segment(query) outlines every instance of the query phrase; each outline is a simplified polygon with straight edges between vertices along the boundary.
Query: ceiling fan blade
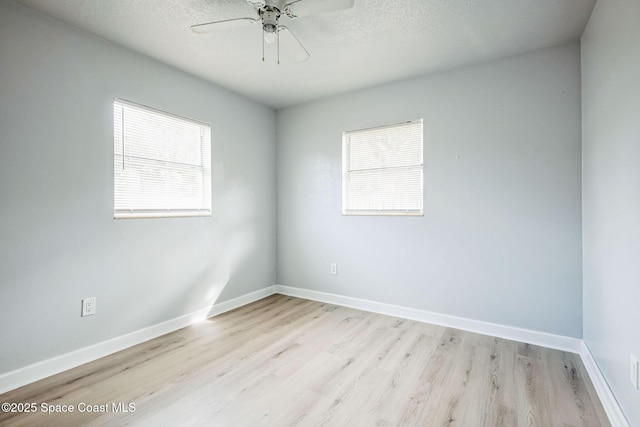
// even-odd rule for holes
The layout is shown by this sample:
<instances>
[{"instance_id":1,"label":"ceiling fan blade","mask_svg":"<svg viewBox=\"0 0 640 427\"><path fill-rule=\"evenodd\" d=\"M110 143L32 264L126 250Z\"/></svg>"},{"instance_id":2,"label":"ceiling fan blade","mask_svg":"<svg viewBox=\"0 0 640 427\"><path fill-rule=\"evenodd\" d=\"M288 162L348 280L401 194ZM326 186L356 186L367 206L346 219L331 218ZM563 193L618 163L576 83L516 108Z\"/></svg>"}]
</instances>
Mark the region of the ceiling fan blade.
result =
<instances>
[{"instance_id":1,"label":"ceiling fan blade","mask_svg":"<svg viewBox=\"0 0 640 427\"><path fill-rule=\"evenodd\" d=\"M339 10L353 8L355 0L295 0L284 5L284 12L291 18L308 16Z\"/></svg>"},{"instance_id":2,"label":"ceiling fan blade","mask_svg":"<svg viewBox=\"0 0 640 427\"><path fill-rule=\"evenodd\" d=\"M232 19L212 22L194 25L190 26L192 30L197 33L207 33L216 30L221 29L225 29L234 28L253 25L255 23L260 21L258 19L250 18L238 18L236 19Z\"/></svg>"},{"instance_id":3,"label":"ceiling fan blade","mask_svg":"<svg viewBox=\"0 0 640 427\"><path fill-rule=\"evenodd\" d=\"M294 34L285 26L279 26L278 34L282 58L284 58L286 62L294 62L299 63L304 62L310 58L310 54Z\"/></svg>"},{"instance_id":4,"label":"ceiling fan blade","mask_svg":"<svg viewBox=\"0 0 640 427\"><path fill-rule=\"evenodd\" d=\"M258 10L266 5L266 2L262 0L246 0L247 3L257 10Z\"/></svg>"}]
</instances>

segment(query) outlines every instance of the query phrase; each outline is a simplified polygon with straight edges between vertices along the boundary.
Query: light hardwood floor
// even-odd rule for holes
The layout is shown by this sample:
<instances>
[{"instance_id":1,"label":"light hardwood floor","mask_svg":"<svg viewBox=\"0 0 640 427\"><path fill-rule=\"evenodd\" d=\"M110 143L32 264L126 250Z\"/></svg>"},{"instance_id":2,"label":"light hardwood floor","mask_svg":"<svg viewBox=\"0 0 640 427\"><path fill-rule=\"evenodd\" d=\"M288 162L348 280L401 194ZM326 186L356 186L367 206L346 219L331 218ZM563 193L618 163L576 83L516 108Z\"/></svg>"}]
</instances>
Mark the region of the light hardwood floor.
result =
<instances>
[{"instance_id":1,"label":"light hardwood floor","mask_svg":"<svg viewBox=\"0 0 640 427\"><path fill-rule=\"evenodd\" d=\"M0 413L0 425L50 426L103 425L187 426L192 425L223 426L498 426L609 426L607 418L578 355L457 330L277 294L249 305L10 392L0 396L0 402L36 403L36 413ZM74 413L42 413L43 405L73 405ZM86 412L85 405L95 405L108 412ZM115 411L124 407L135 411Z\"/></svg>"}]
</instances>

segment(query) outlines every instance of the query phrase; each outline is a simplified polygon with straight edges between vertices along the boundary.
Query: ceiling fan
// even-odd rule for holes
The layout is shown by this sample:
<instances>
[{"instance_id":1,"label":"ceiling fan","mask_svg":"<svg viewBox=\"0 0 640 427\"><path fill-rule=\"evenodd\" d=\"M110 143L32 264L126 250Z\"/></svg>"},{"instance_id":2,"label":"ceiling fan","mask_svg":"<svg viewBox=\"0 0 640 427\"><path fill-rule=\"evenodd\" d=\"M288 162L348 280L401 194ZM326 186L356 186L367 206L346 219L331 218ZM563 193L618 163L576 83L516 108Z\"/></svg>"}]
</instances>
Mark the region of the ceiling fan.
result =
<instances>
[{"instance_id":1,"label":"ceiling fan","mask_svg":"<svg viewBox=\"0 0 640 427\"><path fill-rule=\"evenodd\" d=\"M245 26L250 26L260 22L262 29L262 61L264 61L265 43L270 44L277 43L277 63L280 64L280 46L281 38L289 44L296 46L304 59L298 62L303 62L310 58L310 54L289 28L280 23L281 18L294 19L353 7L355 0L244 0L255 9L257 17L242 17L193 25L190 28L197 33L205 33L213 31Z\"/></svg>"}]
</instances>

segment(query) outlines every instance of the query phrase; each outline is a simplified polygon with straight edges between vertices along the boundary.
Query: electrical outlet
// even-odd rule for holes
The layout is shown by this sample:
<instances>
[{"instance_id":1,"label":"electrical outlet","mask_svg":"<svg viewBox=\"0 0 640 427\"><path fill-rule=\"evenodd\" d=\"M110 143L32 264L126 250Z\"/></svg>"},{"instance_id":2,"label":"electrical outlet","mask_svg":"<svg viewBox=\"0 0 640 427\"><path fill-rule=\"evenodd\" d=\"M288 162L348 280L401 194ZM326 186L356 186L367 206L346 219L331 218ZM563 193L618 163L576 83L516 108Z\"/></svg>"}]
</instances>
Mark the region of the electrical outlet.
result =
<instances>
[{"instance_id":1,"label":"electrical outlet","mask_svg":"<svg viewBox=\"0 0 640 427\"><path fill-rule=\"evenodd\" d=\"M86 298L82 299L82 307L81 316L83 317L88 316L95 315L96 311L96 300L95 296L90 298Z\"/></svg>"},{"instance_id":2,"label":"electrical outlet","mask_svg":"<svg viewBox=\"0 0 640 427\"><path fill-rule=\"evenodd\" d=\"M336 275L337 273L337 264L335 263L331 263L330 267L330 271L332 275Z\"/></svg>"},{"instance_id":3,"label":"electrical outlet","mask_svg":"<svg viewBox=\"0 0 640 427\"><path fill-rule=\"evenodd\" d=\"M636 390L640 389L639 384L639 379L640 381L639 374L640 376L639 369L639 364L638 360L634 355L630 355L630 378L631 382Z\"/></svg>"}]
</instances>

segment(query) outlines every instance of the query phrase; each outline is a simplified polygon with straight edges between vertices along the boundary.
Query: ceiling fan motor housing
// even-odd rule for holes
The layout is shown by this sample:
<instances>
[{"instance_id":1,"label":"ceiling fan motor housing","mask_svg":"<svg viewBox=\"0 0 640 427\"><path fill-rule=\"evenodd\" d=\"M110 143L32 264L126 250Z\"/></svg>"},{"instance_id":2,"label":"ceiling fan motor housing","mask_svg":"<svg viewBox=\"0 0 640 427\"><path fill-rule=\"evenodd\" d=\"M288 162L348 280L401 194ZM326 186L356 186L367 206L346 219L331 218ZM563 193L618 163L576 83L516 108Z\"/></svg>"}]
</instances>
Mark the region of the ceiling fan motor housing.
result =
<instances>
[{"instance_id":1,"label":"ceiling fan motor housing","mask_svg":"<svg viewBox=\"0 0 640 427\"><path fill-rule=\"evenodd\" d=\"M273 33L277 32L278 28L278 22L280 15L280 11L276 7L270 6L264 6L260 11L260 15L262 19L263 30L268 33Z\"/></svg>"}]
</instances>

